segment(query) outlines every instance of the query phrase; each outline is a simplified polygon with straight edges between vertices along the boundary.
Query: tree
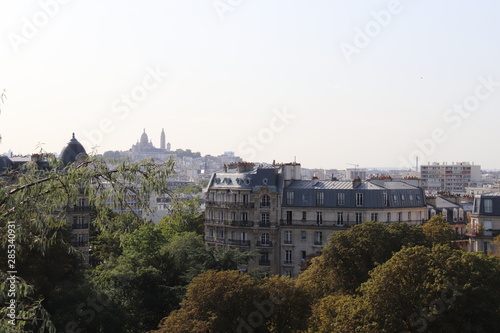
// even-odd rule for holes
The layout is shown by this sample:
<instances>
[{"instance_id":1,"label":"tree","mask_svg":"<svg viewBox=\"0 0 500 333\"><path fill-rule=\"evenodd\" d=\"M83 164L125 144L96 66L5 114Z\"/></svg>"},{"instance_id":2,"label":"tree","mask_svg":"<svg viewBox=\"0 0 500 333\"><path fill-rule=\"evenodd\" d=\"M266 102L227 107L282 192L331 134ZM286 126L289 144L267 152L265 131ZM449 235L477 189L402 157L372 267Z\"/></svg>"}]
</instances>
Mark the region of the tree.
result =
<instances>
[{"instance_id":1,"label":"tree","mask_svg":"<svg viewBox=\"0 0 500 333\"><path fill-rule=\"evenodd\" d=\"M311 314L310 310L312 299L306 289L291 278L282 276L274 276L265 280L263 286L266 296L266 301L261 303L261 307L264 311L263 315L267 318L266 326L270 332L277 333L285 333L300 332L307 329L307 320Z\"/></svg>"},{"instance_id":2,"label":"tree","mask_svg":"<svg viewBox=\"0 0 500 333\"><path fill-rule=\"evenodd\" d=\"M360 300L359 296L347 295L330 295L321 299L315 303L312 309L312 315L308 322L308 332L313 333L328 333L337 332L348 333L361 332L361 330L357 330L363 323L363 319L366 312L360 305ZM371 332L375 333L379 332L369 325L364 325L362 332Z\"/></svg>"},{"instance_id":3,"label":"tree","mask_svg":"<svg viewBox=\"0 0 500 333\"><path fill-rule=\"evenodd\" d=\"M455 238L455 235L449 223L447 223L442 215L435 215L427 222L422 226L423 231L426 236L430 241L433 245L440 244L452 244L452 242Z\"/></svg>"},{"instance_id":4,"label":"tree","mask_svg":"<svg viewBox=\"0 0 500 333\"><path fill-rule=\"evenodd\" d=\"M67 211L76 203L79 196L84 195L88 198L90 206L94 207L95 217L92 222L94 226L102 226L108 219L108 203L111 198L119 206L126 207L130 205L126 196L134 195L136 204L145 210L149 210L149 198L152 193L165 193L167 189L167 178L172 172L172 163L157 164L150 160L134 163L124 162L112 168L100 158L94 157L78 160L66 167L52 155L45 155L47 166L41 170L35 162L27 163L21 170L12 170L0 178L0 255L2 271L7 271L6 255L9 242L7 230L9 224L15 225L16 235L15 242L16 260L19 264L20 278L33 288L32 304L38 303L42 308L45 304L50 303L55 291L60 289L68 279L73 279L71 273L81 270L71 263L73 259L65 254L70 253L78 254L70 244L70 235L68 230ZM35 314L27 310L31 305L18 301L17 313ZM45 316L42 326L54 327ZM29 317L28 320L36 320L36 317Z\"/></svg>"},{"instance_id":5,"label":"tree","mask_svg":"<svg viewBox=\"0 0 500 333\"><path fill-rule=\"evenodd\" d=\"M342 306L346 313L363 314L352 318L341 316L330 317L329 321L334 325L342 325L342 332L366 331L383 332L482 332L494 330L500 325L500 292L497 287L500 282L500 259L480 254L468 253L440 245L431 248L420 246L403 249L386 262L373 270L369 280L360 287L361 296L356 297L348 306Z\"/></svg>"},{"instance_id":6,"label":"tree","mask_svg":"<svg viewBox=\"0 0 500 333\"><path fill-rule=\"evenodd\" d=\"M186 232L195 232L200 235L204 235L204 214L201 210L198 196L187 200L174 200L171 208L170 209L170 215L162 217L159 226L163 229L165 234L169 236L179 233Z\"/></svg>"},{"instance_id":7,"label":"tree","mask_svg":"<svg viewBox=\"0 0 500 333\"><path fill-rule=\"evenodd\" d=\"M426 242L425 238L419 228L397 223L387 226L379 222L366 222L346 230L333 233L328 242L323 249L321 256L312 259L312 265L298 278L301 282L313 288L315 297L323 297L335 293L355 293L357 288L369 278L369 273L372 269L390 259L393 253L399 251L404 245L418 245Z\"/></svg>"},{"instance_id":8,"label":"tree","mask_svg":"<svg viewBox=\"0 0 500 333\"><path fill-rule=\"evenodd\" d=\"M108 216L108 221L100 224L100 227L93 228L92 230L90 243L92 248L91 257L91 264L95 266L96 264L104 262L112 257L116 257L122 254L123 249L122 247L123 243L128 236L146 222L138 218L130 212L126 212L118 215L110 210Z\"/></svg>"},{"instance_id":9,"label":"tree","mask_svg":"<svg viewBox=\"0 0 500 333\"><path fill-rule=\"evenodd\" d=\"M259 312L255 303L264 299L265 295L257 280L238 271L225 271L219 272L211 270L201 274L192 280L187 290L186 297L181 303L181 307L162 320L159 326L158 333L174 332L179 333L201 333L210 332L225 333L244 332L243 329L249 332L252 327L256 328L256 333L264 327L264 316Z\"/></svg>"}]
</instances>

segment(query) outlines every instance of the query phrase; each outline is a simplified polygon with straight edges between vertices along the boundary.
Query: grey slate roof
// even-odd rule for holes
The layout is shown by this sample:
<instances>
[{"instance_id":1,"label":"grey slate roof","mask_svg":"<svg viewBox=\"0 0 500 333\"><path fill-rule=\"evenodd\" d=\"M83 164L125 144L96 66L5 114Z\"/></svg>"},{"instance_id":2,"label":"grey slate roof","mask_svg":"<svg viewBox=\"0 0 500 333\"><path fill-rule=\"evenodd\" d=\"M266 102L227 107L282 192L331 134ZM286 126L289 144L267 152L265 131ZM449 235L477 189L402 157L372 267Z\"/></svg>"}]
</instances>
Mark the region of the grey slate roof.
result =
<instances>
[{"instance_id":1,"label":"grey slate roof","mask_svg":"<svg viewBox=\"0 0 500 333\"><path fill-rule=\"evenodd\" d=\"M281 174L279 174L275 168L259 168L246 172L236 173L226 172L214 173L209 183L209 188L216 189L235 189L239 188L244 189L251 189L256 190L265 185L273 191L281 190L282 179Z\"/></svg>"},{"instance_id":2,"label":"grey slate roof","mask_svg":"<svg viewBox=\"0 0 500 333\"><path fill-rule=\"evenodd\" d=\"M437 197L436 200L436 204L434 205L428 204L431 206L438 208L444 208L448 209L453 208L459 208L460 206L441 197Z\"/></svg>"}]
</instances>

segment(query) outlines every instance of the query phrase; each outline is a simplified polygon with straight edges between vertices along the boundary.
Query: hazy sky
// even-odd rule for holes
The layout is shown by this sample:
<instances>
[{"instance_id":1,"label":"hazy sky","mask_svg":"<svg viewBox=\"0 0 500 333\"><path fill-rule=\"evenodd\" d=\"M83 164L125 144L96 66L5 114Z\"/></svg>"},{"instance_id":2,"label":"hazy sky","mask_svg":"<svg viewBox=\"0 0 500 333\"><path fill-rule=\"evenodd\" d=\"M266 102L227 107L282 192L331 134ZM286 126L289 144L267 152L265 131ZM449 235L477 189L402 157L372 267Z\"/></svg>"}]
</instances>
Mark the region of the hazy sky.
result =
<instances>
[{"instance_id":1,"label":"hazy sky","mask_svg":"<svg viewBox=\"0 0 500 333\"><path fill-rule=\"evenodd\" d=\"M0 89L6 88L8 98L0 113L1 152L33 153L40 142L47 151L60 152L73 132L89 151L126 150L139 139L144 127L156 147L163 127L173 149L182 148L215 155L231 150L248 160L290 162L295 158L305 167L337 168L379 166L406 166L419 155L421 161L472 161L484 168L500 168L500 158L495 148L500 140L500 2L492 0L414 1L253 0L97 1L91 0L43 0L39 1L2 1L0 5Z\"/></svg>"}]
</instances>

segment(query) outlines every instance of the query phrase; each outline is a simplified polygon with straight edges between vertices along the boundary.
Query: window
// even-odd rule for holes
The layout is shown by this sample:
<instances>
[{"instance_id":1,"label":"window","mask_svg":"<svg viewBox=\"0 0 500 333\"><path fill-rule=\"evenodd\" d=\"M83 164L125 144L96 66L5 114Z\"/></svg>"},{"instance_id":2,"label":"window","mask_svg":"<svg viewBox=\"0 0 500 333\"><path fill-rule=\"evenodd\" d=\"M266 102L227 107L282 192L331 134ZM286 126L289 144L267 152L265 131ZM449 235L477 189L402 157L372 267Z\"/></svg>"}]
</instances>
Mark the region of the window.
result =
<instances>
[{"instance_id":1,"label":"window","mask_svg":"<svg viewBox=\"0 0 500 333\"><path fill-rule=\"evenodd\" d=\"M397 196L395 193L393 196L393 201L396 202L397 202Z\"/></svg>"},{"instance_id":2,"label":"window","mask_svg":"<svg viewBox=\"0 0 500 333\"><path fill-rule=\"evenodd\" d=\"M413 201L413 194L409 194L409 200L412 201Z\"/></svg>"},{"instance_id":3,"label":"window","mask_svg":"<svg viewBox=\"0 0 500 333\"><path fill-rule=\"evenodd\" d=\"M268 266L270 265L269 254L268 252L263 252L260 254L259 265L264 266Z\"/></svg>"},{"instance_id":4,"label":"window","mask_svg":"<svg viewBox=\"0 0 500 333\"><path fill-rule=\"evenodd\" d=\"M240 220L244 222L247 222L248 220L248 213L244 212L240 214Z\"/></svg>"},{"instance_id":5,"label":"window","mask_svg":"<svg viewBox=\"0 0 500 333\"><path fill-rule=\"evenodd\" d=\"M316 195L316 205L319 206L323 206L324 204L324 192L317 192Z\"/></svg>"},{"instance_id":6,"label":"window","mask_svg":"<svg viewBox=\"0 0 500 333\"><path fill-rule=\"evenodd\" d=\"M373 221L377 222L378 220L378 213L371 213L371 221Z\"/></svg>"},{"instance_id":7,"label":"window","mask_svg":"<svg viewBox=\"0 0 500 333\"><path fill-rule=\"evenodd\" d=\"M268 233L262 233L260 238L261 242L261 245L270 245L270 234Z\"/></svg>"},{"instance_id":8,"label":"window","mask_svg":"<svg viewBox=\"0 0 500 333\"><path fill-rule=\"evenodd\" d=\"M302 260L306 260L307 254L306 256L306 251L301 251L301 258Z\"/></svg>"},{"instance_id":9,"label":"window","mask_svg":"<svg viewBox=\"0 0 500 333\"><path fill-rule=\"evenodd\" d=\"M237 216L236 212L231 212L231 219L232 221L236 221L237 220L236 216Z\"/></svg>"},{"instance_id":10,"label":"window","mask_svg":"<svg viewBox=\"0 0 500 333\"><path fill-rule=\"evenodd\" d=\"M401 194L401 201L405 201L405 195L403 194Z\"/></svg>"},{"instance_id":11,"label":"window","mask_svg":"<svg viewBox=\"0 0 500 333\"><path fill-rule=\"evenodd\" d=\"M218 230L218 235L216 236L220 239L224 239L224 230Z\"/></svg>"},{"instance_id":12,"label":"window","mask_svg":"<svg viewBox=\"0 0 500 333\"><path fill-rule=\"evenodd\" d=\"M214 220L215 216L215 214L213 210L209 210L209 220L212 221Z\"/></svg>"},{"instance_id":13,"label":"window","mask_svg":"<svg viewBox=\"0 0 500 333\"><path fill-rule=\"evenodd\" d=\"M398 222L402 222L402 212L399 212L398 215Z\"/></svg>"},{"instance_id":14,"label":"window","mask_svg":"<svg viewBox=\"0 0 500 333\"><path fill-rule=\"evenodd\" d=\"M294 201L294 193L293 191L289 191L288 193L287 191L286 197L286 201L287 205L293 205Z\"/></svg>"},{"instance_id":15,"label":"window","mask_svg":"<svg viewBox=\"0 0 500 333\"><path fill-rule=\"evenodd\" d=\"M241 240L244 241L248 240L247 236L247 232L241 232L240 237Z\"/></svg>"},{"instance_id":16,"label":"window","mask_svg":"<svg viewBox=\"0 0 500 333\"><path fill-rule=\"evenodd\" d=\"M269 208L270 206L270 199L269 195L265 195L261 197L261 208Z\"/></svg>"},{"instance_id":17,"label":"window","mask_svg":"<svg viewBox=\"0 0 500 333\"><path fill-rule=\"evenodd\" d=\"M416 196L416 200L419 201L420 201L420 196L418 193Z\"/></svg>"},{"instance_id":18,"label":"window","mask_svg":"<svg viewBox=\"0 0 500 333\"><path fill-rule=\"evenodd\" d=\"M284 243L287 244L292 244L292 231L285 231L284 238Z\"/></svg>"},{"instance_id":19,"label":"window","mask_svg":"<svg viewBox=\"0 0 500 333\"><path fill-rule=\"evenodd\" d=\"M291 225L292 223L292 211L286 211L286 221L287 225Z\"/></svg>"},{"instance_id":20,"label":"window","mask_svg":"<svg viewBox=\"0 0 500 333\"><path fill-rule=\"evenodd\" d=\"M343 212L337 212L337 225L343 225L344 219Z\"/></svg>"},{"instance_id":21,"label":"window","mask_svg":"<svg viewBox=\"0 0 500 333\"><path fill-rule=\"evenodd\" d=\"M307 215L305 210L304 212L303 210L302 215L302 220L306 220L306 215Z\"/></svg>"},{"instance_id":22,"label":"window","mask_svg":"<svg viewBox=\"0 0 500 333\"><path fill-rule=\"evenodd\" d=\"M290 250L285 250L285 264L291 264L292 262L292 251Z\"/></svg>"},{"instance_id":23,"label":"window","mask_svg":"<svg viewBox=\"0 0 500 333\"><path fill-rule=\"evenodd\" d=\"M209 230L209 237L213 237L214 235L214 231L211 227Z\"/></svg>"},{"instance_id":24,"label":"window","mask_svg":"<svg viewBox=\"0 0 500 333\"><path fill-rule=\"evenodd\" d=\"M356 206L363 206L363 193L356 193Z\"/></svg>"},{"instance_id":25,"label":"window","mask_svg":"<svg viewBox=\"0 0 500 333\"><path fill-rule=\"evenodd\" d=\"M356 224L358 224L362 223L362 213L358 212L356 214L355 212Z\"/></svg>"},{"instance_id":26,"label":"window","mask_svg":"<svg viewBox=\"0 0 500 333\"><path fill-rule=\"evenodd\" d=\"M337 205L341 206L344 205L345 205L345 193L342 192L337 194Z\"/></svg>"},{"instance_id":27,"label":"window","mask_svg":"<svg viewBox=\"0 0 500 333\"><path fill-rule=\"evenodd\" d=\"M224 220L224 211L219 211L219 222L223 222Z\"/></svg>"},{"instance_id":28,"label":"window","mask_svg":"<svg viewBox=\"0 0 500 333\"><path fill-rule=\"evenodd\" d=\"M86 221L85 217L83 216L74 216L73 219L73 229L87 229L89 225Z\"/></svg>"},{"instance_id":29,"label":"window","mask_svg":"<svg viewBox=\"0 0 500 333\"><path fill-rule=\"evenodd\" d=\"M242 201L243 203L247 203L248 201L248 194L242 194Z\"/></svg>"},{"instance_id":30,"label":"window","mask_svg":"<svg viewBox=\"0 0 500 333\"><path fill-rule=\"evenodd\" d=\"M305 231L301 231L301 240L304 241L307 239L307 232Z\"/></svg>"},{"instance_id":31,"label":"window","mask_svg":"<svg viewBox=\"0 0 500 333\"><path fill-rule=\"evenodd\" d=\"M412 221L411 216L411 212L408 212L408 220L406 221Z\"/></svg>"},{"instance_id":32,"label":"window","mask_svg":"<svg viewBox=\"0 0 500 333\"><path fill-rule=\"evenodd\" d=\"M322 232L315 232L315 236L314 243L316 245L322 245L322 239L323 241Z\"/></svg>"},{"instance_id":33,"label":"window","mask_svg":"<svg viewBox=\"0 0 500 333\"><path fill-rule=\"evenodd\" d=\"M385 206L389 206L388 195L388 193L384 191L383 194L383 205Z\"/></svg>"},{"instance_id":34,"label":"window","mask_svg":"<svg viewBox=\"0 0 500 333\"><path fill-rule=\"evenodd\" d=\"M268 225L270 222L270 214L268 213L262 213L261 216L261 224Z\"/></svg>"},{"instance_id":35,"label":"window","mask_svg":"<svg viewBox=\"0 0 500 333\"><path fill-rule=\"evenodd\" d=\"M473 208L473 212L475 213L479 213L480 200L479 198L475 198L474 201Z\"/></svg>"},{"instance_id":36,"label":"window","mask_svg":"<svg viewBox=\"0 0 500 333\"><path fill-rule=\"evenodd\" d=\"M493 211L493 204L492 199L484 199L484 212L487 213L492 213Z\"/></svg>"},{"instance_id":37,"label":"window","mask_svg":"<svg viewBox=\"0 0 500 333\"><path fill-rule=\"evenodd\" d=\"M322 212L316 212L316 219L317 225L322 225L323 220L322 216Z\"/></svg>"},{"instance_id":38,"label":"window","mask_svg":"<svg viewBox=\"0 0 500 333\"><path fill-rule=\"evenodd\" d=\"M292 271L288 270L285 270L284 272L284 276L289 277L293 276L292 275Z\"/></svg>"},{"instance_id":39,"label":"window","mask_svg":"<svg viewBox=\"0 0 500 333\"><path fill-rule=\"evenodd\" d=\"M391 220L391 213L389 213L391 212L387 213L387 222L390 222Z\"/></svg>"}]
</instances>

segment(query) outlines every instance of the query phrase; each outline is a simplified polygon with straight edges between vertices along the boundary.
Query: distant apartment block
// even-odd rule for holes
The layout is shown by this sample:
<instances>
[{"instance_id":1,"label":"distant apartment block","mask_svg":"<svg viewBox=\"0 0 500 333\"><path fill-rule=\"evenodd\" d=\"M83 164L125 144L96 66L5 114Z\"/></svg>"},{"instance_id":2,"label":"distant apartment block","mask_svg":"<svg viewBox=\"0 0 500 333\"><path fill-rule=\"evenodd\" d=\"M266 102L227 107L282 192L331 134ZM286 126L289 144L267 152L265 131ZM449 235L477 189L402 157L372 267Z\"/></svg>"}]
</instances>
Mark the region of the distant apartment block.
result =
<instances>
[{"instance_id":1,"label":"distant apartment block","mask_svg":"<svg viewBox=\"0 0 500 333\"><path fill-rule=\"evenodd\" d=\"M346 170L346 179L349 180L353 180L358 179L363 180L367 179L367 172L365 169L353 168L349 168L347 169Z\"/></svg>"},{"instance_id":2,"label":"distant apartment block","mask_svg":"<svg viewBox=\"0 0 500 333\"><path fill-rule=\"evenodd\" d=\"M225 171L213 174L206 190L206 204L205 241L209 245L257 251L258 255L256 259L248 263L248 270L259 268L271 275L275 274L297 276L302 266L308 257L318 254L333 232L347 229L352 226L366 221L395 222L404 222L414 225L422 224L427 216L427 211L424 191L420 188L401 181L382 180L348 181L309 179L301 179L301 165L296 163L283 164L257 168L251 163L238 163L226 166Z\"/></svg>"},{"instance_id":3,"label":"distant apartment block","mask_svg":"<svg viewBox=\"0 0 500 333\"><path fill-rule=\"evenodd\" d=\"M467 162L455 162L451 164L430 163L427 165L421 165L421 172L422 186L428 193L435 194L439 192L460 193L466 193L466 187L476 187L481 181L481 167Z\"/></svg>"}]
</instances>

